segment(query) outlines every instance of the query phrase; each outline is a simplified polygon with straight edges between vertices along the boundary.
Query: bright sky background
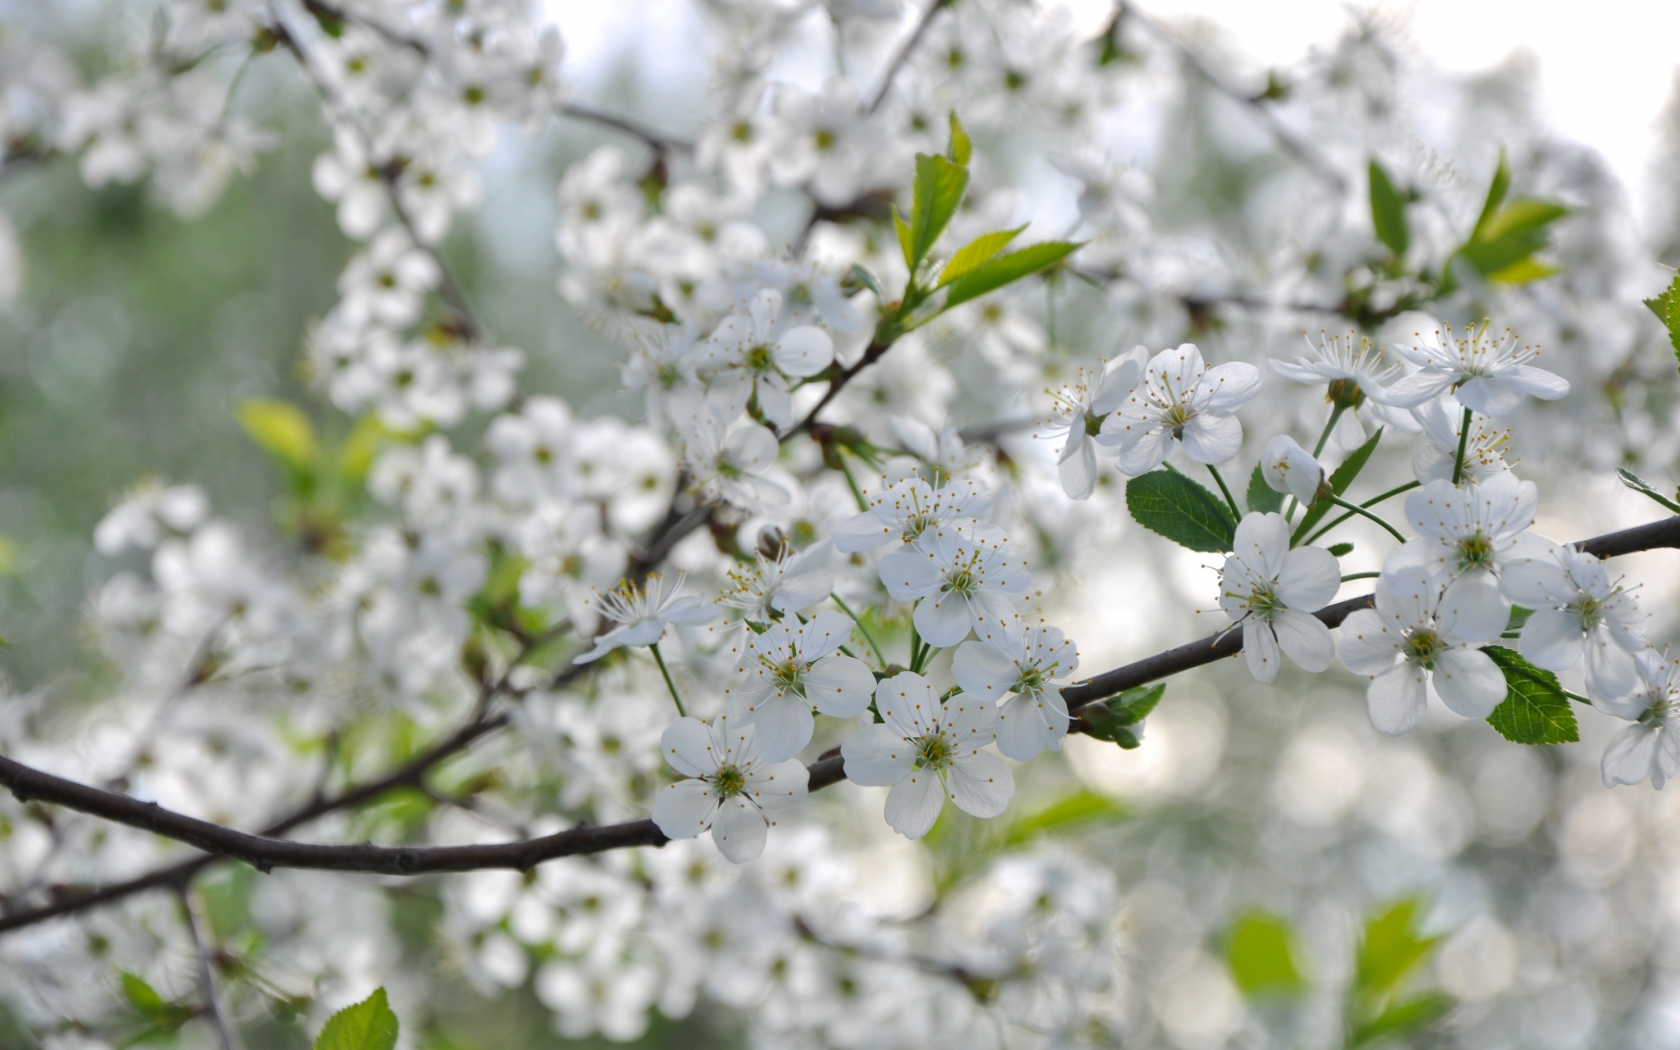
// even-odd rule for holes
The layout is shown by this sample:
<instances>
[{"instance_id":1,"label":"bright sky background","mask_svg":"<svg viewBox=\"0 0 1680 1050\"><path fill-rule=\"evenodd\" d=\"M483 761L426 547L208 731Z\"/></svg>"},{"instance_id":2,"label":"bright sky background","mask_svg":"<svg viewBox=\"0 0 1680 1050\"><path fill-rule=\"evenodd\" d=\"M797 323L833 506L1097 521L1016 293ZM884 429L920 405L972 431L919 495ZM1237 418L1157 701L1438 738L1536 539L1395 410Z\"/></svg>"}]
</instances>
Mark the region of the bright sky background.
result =
<instances>
[{"instance_id":1,"label":"bright sky background","mask_svg":"<svg viewBox=\"0 0 1680 1050\"><path fill-rule=\"evenodd\" d=\"M1499 64L1516 51L1526 51L1537 61L1544 103L1554 129L1599 150L1630 187L1636 206L1642 209L1659 114L1671 95L1680 61L1680 4L1672 0L1594 0L1590 5L1552 0L1383 0L1375 9L1407 26L1418 51L1449 71L1474 72ZM567 40L569 70L585 99L615 62L636 39L662 60L650 73L671 86L704 82L704 58L694 46L700 35L687 0L545 0L545 6ZM1171 21L1188 16L1210 20L1228 31L1240 50L1261 65L1289 65L1315 45L1331 41L1346 23L1348 5L1339 0L1141 0L1142 10ZM1099 25L1110 9L1109 0L1065 0L1084 24Z\"/></svg>"}]
</instances>

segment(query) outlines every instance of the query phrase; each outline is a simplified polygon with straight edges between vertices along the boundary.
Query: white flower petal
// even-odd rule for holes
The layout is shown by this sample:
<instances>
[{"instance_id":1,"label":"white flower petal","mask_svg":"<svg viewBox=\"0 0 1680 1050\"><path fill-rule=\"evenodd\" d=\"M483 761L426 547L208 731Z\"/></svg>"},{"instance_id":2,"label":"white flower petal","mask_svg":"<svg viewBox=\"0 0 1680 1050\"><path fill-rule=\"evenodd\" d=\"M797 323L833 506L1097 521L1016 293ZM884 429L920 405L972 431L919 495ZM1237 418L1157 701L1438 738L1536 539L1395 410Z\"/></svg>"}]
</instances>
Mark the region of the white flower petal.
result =
<instances>
[{"instance_id":1,"label":"white flower petal","mask_svg":"<svg viewBox=\"0 0 1680 1050\"><path fill-rule=\"evenodd\" d=\"M712 731L704 722L692 717L684 717L676 720L662 734L661 742L663 752L668 763L679 772L692 777L709 774L717 768L719 759L718 750L715 746Z\"/></svg>"},{"instance_id":2,"label":"white flower petal","mask_svg":"<svg viewBox=\"0 0 1680 1050\"><path fill-rule=\"evenodd\" d=\"M1410 730L1421 720L1427 708L1426 670L1406 662L1375 677L1368 688L1367 695L1369 716L1374 727L1387 735L1400 735Z\"/></svg>"},{"instance_id":3,"label":"white flower petal","mask_svg":"<svg viewBox=\"0 0 1680 1050\"><path fill-rule=\"evenodd\" d=\"M768 823L763 814L743 796L737 796L723 801L713 822L712 837L717 847L725 858L735 863L743 863L754 860L762 855L767 837Z\"/></svg>"},{"instance_id":4,"label":"white flower petal","mask_svg":"<svg viewBox=\"0 0 1680 1050\"><path fill-rule=\"evenodd\" d=\"M1002 759L988 752L980 752L958 758L946 773L951 798L958 808L976 817L989 818L1002 814L1014 793L1014 783L1011 771Z\"/></svg>"},{"instance_id":5,"label":"white flower petal","mask_svg":"<svg viewBox=\"0 0 1680 1050\"><path fill-rule=\"evenodd\" d=\"M866 664L855 658L839 655L821 660L803 677L807 699L824 714L836 717L854 717L866 709L873 696L876 680Z\"/></svg>"},{"instance_id":6,"label":"white flower petal","mask_svg":"<svg viewBox=\"0 0 1680 1050\"><path fill-rule=\"evenodd\" d=\"M1465 718L1484 719L1506 698L1507 688L1503 674L1493 660L1480 650L1465 648L1445 651L1436 657L1433 683L1438 694L1449 709Z\"/></svg>"},{"instance_id":7,"label":"white flower petal","mask_svg":"<svg viewBox=\"0 0 1680 1050\"><path fill-rule=\"evenodd\" d=\"M1241 424L1234 416L1201 411L1182 428L1182 441L1186 452L1192 459L1205 464L1218 464L1233 458L1241 449L1243 434Z\"/></svg>"},{"instance_id":8,"label":"white flower petal","mask_svg":"<svg viewBox=\"0 0 1680 1050\"><path fill-rule=\"evenodd\" d=\"M915 770L892 788L885 803L884 816L887 822L894 830L910 839L919 839L929 831L939 816L945 798L943 786L931 770Z\"/></svg>"},{"instance_id":9,"label":"white flower petal","mask_svg":"<svg viewBox=\"0 0 1680 1050\"><path fill-rule=\"evenodd\" d=\"M669 785L661 791L656 799L651 816L653 821L668 838L677 839L695 837L711 825L718 808L718 800L708 784L698 779L689 779Z\"/></svg>"},{"instance_id":10,"label":"white flower petal","mask_svg":"<svg viewBox=\"0 0 1680 1050\"><path fill-rule=\"evenodd\" d=\"M861 728L843 741L841 748L847 779L864 786L884 786L899 783L912 769L917 757L915 749L901 733L882 724L871 724Z\"/></svg>"},{"instance_id":11,"label":"white flower petal","mask_svg":"<svg viewBox=\"0 0 1680 1050\"><path fill-rule=\"evenodd\" d=\"M814 730L814 720L806 700L792 693L770 696L752 707L747 720L754 728L754 743L757 754L768 762L780 762L792 758L809 743Z\"/></svg>"},{"instance_id":12,"label":"white flower petal","mask_svg":"<svg viewBox=\"0 0 1680 1050\"><path fill-rule=\"evenodd\" d=\"M1289 607L1271 622L1276 634L1278 645L1291 660L1303 669L1315 673L1327 670L1333 661L1336 651L1335 643L1327 626L1311 613Z\"/></svg>"}]
</instances>

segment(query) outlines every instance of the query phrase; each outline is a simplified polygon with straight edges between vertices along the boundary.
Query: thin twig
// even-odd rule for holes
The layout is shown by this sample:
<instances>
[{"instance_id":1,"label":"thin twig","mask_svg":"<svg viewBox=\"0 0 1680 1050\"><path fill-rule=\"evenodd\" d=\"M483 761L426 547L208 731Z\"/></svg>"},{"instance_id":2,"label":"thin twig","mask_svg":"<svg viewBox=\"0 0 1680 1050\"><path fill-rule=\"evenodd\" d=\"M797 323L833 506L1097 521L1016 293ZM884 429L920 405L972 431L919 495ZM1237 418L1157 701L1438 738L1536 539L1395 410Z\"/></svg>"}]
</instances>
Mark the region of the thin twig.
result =
<instances>
[{"instance_id":1,"label":"thin twig","mask_svg":"<svg viewBox=\"0 0 1680 1050\"><path fill-rule=\"evenodd\" d=\"M692 151L695 145L690 141L656 131L636 121L604 112L580 103L568 102L558 106L556 110L560 115L612 129L636 138L658 153L664 154L673 150Z\"/></svg>"},{"instance_id":2,"label":"thin twig","mask_svg":"<svg viewBox=\"0 0 1680 1050\"><path fill-rule=\"evenodd\" d=\"M921 41L933 19L941 9L949 4L952 0L933 0L924 12L910 35L895 54L884 71L881 79L866 108L866 112L873 114L884 101L898 72Z\"/></svg>"},{"instance_id":3,"label":"thin twig","mask_svg":"<svg viewBox=\"0 0 1680 1050\"><path fill-rule=\"evenodd\" d=\"M1135 18L1153 34L1179 52L1188 66L1215 89L1250 109L1266 126L1282 148L1316 175L1328 182L1339 192L1346 192L1346 182L1326 157L1311 144L1285 126L1263 96L1249 95L1226 83L1205 64L1195 51L1164 26L1145 14L1128 0L1117 0L1117 8L1121 13Z\"/></svg>"},{"instance_id":4,"label":"thin twig","mask_svg":"<svg viewBox=\"0 0 1680 1050\"><path fill-rule=\"evenodd\" d=\"M294 842L240 832L40 771L0 756L0 780L20 801L41 800L183 841L207 852L244 860L264 871L280 866L412 876L426 873L501 868L525 870L546 860L641 845L658 847L668 840L650 819L603 827L581 826L540 838L484 845L437 847L380 847L369 844L327 845ZM1070 731L1085 731L1079 708L1141 685L1241 652L1241 632L1227 630L1062 688L1061 692L1076 720ZM1601 558L1659 548L1680 548L1680 515L1639 527L1577 542L1576 547ZM845 779L844 758L832 755L807 767L808 790L815 791ZM1314 614L1329 627L1339 626L1353 611L1370 606L1372 595L1363 595L1328 607ZM0 932L28 924L21 915L0 919Z\"/></svg>"},{"instance_id":5,"label":"thin twig","mask_svg":"<svg viewBox=\"0 0 1680 1050\"><path fill-rule=\"evenodd\" d=\"M220 1004L215 985L213 962L208 945L201 931L200 924L194 910L189 887L184 883L176 887L180 906L195 949L200 990L204 1010L216 1027L223 1050L240 1050L240 1042Z\"/></svg>"}]
</instances>

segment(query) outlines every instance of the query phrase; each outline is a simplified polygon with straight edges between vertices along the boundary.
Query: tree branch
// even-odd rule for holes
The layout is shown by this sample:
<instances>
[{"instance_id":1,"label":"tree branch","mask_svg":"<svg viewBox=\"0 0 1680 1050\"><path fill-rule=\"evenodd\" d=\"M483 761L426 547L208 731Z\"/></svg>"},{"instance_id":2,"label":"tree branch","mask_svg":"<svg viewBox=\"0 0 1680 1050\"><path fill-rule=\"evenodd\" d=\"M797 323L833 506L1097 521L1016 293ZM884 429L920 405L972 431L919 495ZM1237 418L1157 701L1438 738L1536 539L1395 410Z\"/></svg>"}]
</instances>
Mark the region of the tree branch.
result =
<instances>
[{"instance_id":1,"label":"tree branch","mask_svg":"<svg viewBox=\"0 0 1680 1050\"><path fill-rule=\"evenodd\" d=\"M0 756L0 781L21 801L38 799L176 839L213 854L247 861L265 872L278 866L410 876L430 873L498 868L525 870L547 860L634 846L660 846L668 840L649 819L599 828L583 825L541 838L484 845L437 847L392 847L301 843L271 838L324 811L370 797L429 768L427 756L453 753L452 742L465 735L472 740L506 721L498 717L470 725L385 781L367 785L330 802L309 807L259 836L233 830L121 795L60 778ZM1070 704L1083 706L1131 688L1241 652L1241 632L1229 629L1063 688L1062 695ZM1680 515L1657 522L1577 542L1577 547L1602 558L1659 548L1680 548ZM117 887L84 896L73 902L0 919L0 933L157 885L179 885L182 877L215 860L213 855L131 882L122 894ZM830 752L808 767L808 790L816 791L845 779L844 758ZM1369 594L1327 606L1316 615L1329 626L1338 626L1349 614L1372 603ZM1072 731L1082 731L1084 723L1076 721Z\"/></svg>"},{"instance_id":2,"label":"tree branch","mask_svg":"<svg viewBox=\"0 0 1680 1050\"><path fill-rule=\"evenodd\" d=\"M884 71L881 79L866 108L867 113L873 114L884 101L898 72L921 41L933 19L941 9L949 4L952 0L932 0L910 35L895 54Z\"/></svg>"}]
</instances>

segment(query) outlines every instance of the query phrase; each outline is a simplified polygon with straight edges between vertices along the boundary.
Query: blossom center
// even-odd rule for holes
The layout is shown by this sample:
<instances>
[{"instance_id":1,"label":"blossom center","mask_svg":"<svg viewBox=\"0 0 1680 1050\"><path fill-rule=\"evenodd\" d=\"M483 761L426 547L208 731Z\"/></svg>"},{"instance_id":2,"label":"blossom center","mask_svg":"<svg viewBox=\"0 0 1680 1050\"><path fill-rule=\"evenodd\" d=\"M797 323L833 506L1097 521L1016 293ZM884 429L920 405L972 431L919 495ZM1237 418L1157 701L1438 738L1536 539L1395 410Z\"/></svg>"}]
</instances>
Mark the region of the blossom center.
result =
<instances>
[{"instance_id":1,"label":"blossom center","mask_svg":"<svg viewBox=\"0 0 1680 1050\"><path fill-rule=\"evenodd\" d=\"M1481 569L1490 569L1493 564L1494 547L1493 542L1482 530L1477 529L1473 534L1460 538L1457 544L1458 562L1458 573L1464 573Z\"/></svg>"},{"instance_id":2,"label":"blossom center","mask_svg":"<svg viewBox=\"0 0 1680 1050\"><path fill-rule=\"evenodd\" d=\"M751 347L744 352L743 356L747 369L757 374L768 372L773 363L770 349L767 345L760 343Z\"/></svg>"},{"instance_id":3,"label":"blossom center","mask_svg":"<svg viewBox=\"0 0 1680 1050\"><path fill-rule=\"evenodd\" d=\"M1339 407L1346 409L1358 408L1362 403L1365 396L1357 381L1350 378L1340 378L1330 382L1327 393L1327 399Z\"/></svg>"},{"instance_id":4,"label":"blossom center","mask_svg":"<svg viewBox=\"0 0 1680 1050\"><path fill-rule=\"evenodd\" d=\"M740 795L746 788L746 775L738 766L731 764L720 767L710 779L714 789L721 798L726 799Z\"/></svg>"},{"instance_id":5,"label":"blossom center","mask_svg":"<svg viewBox=\"0 0 1680 1050\"><path fill-rule=\"evenodd\" d=\"M1433 670L1435 658L1447 647L1433 629L1418 627L1408 632L1403 643L1403 653L1409 662L1421 665L1427 669Z\"/></svg>"},{"instance_id":6,"label":"blossom center","mask_svg":"<svg viewBox=\"0 0 1680 1050\"><path fill-rule=\"evenodd\" d=\"M943 769L950 765L953 757L953 750L947 740L941 735L924 736L916 742L917 755L916 768L926 768L936 770Z\"/></svg>"}]
</instances>

